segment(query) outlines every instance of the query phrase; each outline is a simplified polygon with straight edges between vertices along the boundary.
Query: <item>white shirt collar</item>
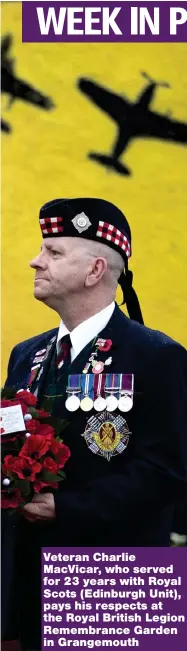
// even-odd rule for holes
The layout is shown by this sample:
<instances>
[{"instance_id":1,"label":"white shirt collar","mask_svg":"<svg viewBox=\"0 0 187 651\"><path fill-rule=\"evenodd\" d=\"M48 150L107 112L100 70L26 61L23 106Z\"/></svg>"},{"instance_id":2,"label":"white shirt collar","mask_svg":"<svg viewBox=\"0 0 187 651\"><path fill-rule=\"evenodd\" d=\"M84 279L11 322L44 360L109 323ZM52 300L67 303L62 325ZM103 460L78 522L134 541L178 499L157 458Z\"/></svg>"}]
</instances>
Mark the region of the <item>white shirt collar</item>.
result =
<instances>
[{"instance_id":1,"label":"white shirt collar","mask_svg":"<svg viewBox=\"0 0 187 651\"><path fill-rule=\"evenodd\" d=\"M87 319L81 323L75 328L70 333L65 324L61 321L58 333L57 340L57 346L59 340L66 335L70 334L71 341L72 345L71 352L71 362L75 359L84 347L99 333L105 328L111 317L115 308L115 304L114 300L111 304L91 317Z\"/></svg>"}]
</instances>

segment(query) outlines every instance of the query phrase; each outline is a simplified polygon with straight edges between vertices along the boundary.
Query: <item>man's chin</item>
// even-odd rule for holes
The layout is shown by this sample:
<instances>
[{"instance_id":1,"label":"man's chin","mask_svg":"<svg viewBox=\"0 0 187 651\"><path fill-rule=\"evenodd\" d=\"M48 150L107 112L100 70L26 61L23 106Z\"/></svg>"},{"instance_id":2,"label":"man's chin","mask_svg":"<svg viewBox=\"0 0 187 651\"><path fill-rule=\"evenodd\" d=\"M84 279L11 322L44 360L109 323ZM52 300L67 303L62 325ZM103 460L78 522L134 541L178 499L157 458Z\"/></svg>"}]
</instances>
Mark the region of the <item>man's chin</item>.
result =
<instances>
[{"instance_id":1,"label":"man's chin","mask_svg":"<svg viewBox=\"0 0 187 651\"><path fill-rule=\"evenodd\" d=\"M35 287L34 290L34 297L35 299L46 303L49 297L48 297L46 293L38 288Z\"/></svg>"},{"instance_id":2,"label":"man's chin","mask_svg":"<svg viewBox=\"0 0 187 651\"><path fill-rule=\"evenodd\" d=\"M34 298L39 301L43 303L49 307L53 309L55 309L53 306L53 298L48 295L48 294L43 291L43 292L37 288L35 286L34 291Z\"/></svg>"}]
</instances>

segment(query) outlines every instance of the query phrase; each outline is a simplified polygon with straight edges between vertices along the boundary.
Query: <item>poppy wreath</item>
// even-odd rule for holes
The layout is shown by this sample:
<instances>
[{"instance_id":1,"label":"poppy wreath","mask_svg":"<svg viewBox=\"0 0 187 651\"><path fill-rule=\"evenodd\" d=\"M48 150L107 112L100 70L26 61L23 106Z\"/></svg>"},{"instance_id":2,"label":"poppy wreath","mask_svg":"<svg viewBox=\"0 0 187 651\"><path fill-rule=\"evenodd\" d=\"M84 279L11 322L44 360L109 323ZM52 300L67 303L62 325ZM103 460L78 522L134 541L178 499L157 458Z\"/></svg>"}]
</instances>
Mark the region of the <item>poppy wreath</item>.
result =
<instances>
[{"instance_id":1,"label":"poppy wreath","mask_svg":"<svg viewBox=\"0 0 187 651\"><path fill-rule=\"evenodd\" d=\"M20 405L22 410L25 427L23 431L6 434L1 427L1 481L2 485L1 496L1 508L12 510L17 509L32 500L34 494L51 490L52 491L58 489L59 483L65 479L65 473L63 469L71 454L69 449L63 442L61 435L62 430L68 425L65 421L55 419L48 413L41 409L36 409L37 398L28 390L21 390L17 392L12 389L3 389L2 393L1 408L7 408L13 406Z\"/></svg>"}]
</instances>

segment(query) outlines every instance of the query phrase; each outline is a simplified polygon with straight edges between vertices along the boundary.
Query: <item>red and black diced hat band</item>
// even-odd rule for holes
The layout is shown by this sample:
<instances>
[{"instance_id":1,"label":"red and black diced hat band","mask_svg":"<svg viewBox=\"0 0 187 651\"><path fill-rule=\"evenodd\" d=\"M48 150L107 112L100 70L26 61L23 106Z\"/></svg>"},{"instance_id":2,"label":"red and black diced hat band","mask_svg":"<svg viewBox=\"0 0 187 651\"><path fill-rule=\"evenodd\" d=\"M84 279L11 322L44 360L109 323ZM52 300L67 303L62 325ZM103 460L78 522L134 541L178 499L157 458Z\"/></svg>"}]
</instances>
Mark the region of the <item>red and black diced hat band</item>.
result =
<instances>
[{"instance_id":1,"label":"red and black diced hat band","mask_svg":"<svg viewBox=\"0 0 187 651\"><path fill-rule=\"evenodd\" d=\"M127 221L123 213L113 204L102 199L80 198L76 199L60 199L49 202L41 208L39 218L42 235L43 238L59 236L74 237L83 237L90 240L101 241L119 252L124 259L131 257L131 232Z\"/></svg>"}]
</instances>

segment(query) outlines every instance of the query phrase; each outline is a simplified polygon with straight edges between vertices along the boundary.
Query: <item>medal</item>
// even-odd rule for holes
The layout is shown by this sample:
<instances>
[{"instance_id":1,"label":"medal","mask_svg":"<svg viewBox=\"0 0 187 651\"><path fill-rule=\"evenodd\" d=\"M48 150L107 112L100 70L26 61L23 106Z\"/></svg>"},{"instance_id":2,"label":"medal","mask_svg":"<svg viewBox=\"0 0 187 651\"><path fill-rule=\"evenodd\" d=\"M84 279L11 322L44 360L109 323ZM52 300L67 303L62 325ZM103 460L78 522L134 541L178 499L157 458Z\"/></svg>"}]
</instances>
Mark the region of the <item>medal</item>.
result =
<instances>
[{"instance_id":1,"label":"medal","mask_svg":"<svg viewBox=\"0 0 187 651\"><path fill-rule=\"evenodd\" d=\"M87 412L92 410L93 408L93 400L87 396L81 400L80 406L83 411Z\"/></svg>"},{"instance_id":2,"label":"medal","mask_svg":"<svg viewBox=\"0 0 187 651\"><path fill-rule=\"evenodd\" d=\"M99 412L103 411L106 407L106 401L102 396L101 394L103 393L105 384L105 375L104 375L99 374L95 376L94 381L94 396L97 395L96 399L94 401L94 409Z\"/></svg>"},{"instance_id":3,"label":"medal","mask_svg":"<svg viewBox=\"0 0 187 651\"><path fill-rule=\"evenodd\" d=\"M128 444L130 436L130 432L127 424L124 418L120 415L116 416L110 415L105 411L103 413L93 416L88 420L85 431L82 435L84 438L89 449L93 453L103 457L108 461L110 461L111 457L124 452Z\"/></svg>"},{"instance_id":4,"label":"medal","mask_svg":"<svg viewBox=\"0 0 187 651\"><path fill-rule=\"evenodd\" d=\"M80 398L76 394L81 392L81 376L79 375L71 375L69 376L68 377L68 385L66 389L67 394L72 394L67 397L65 404L66 409L71 412L77 411L80 405Z\"/></svg>"},{"instance_id":5,"label":"medal","mask_svg":"<svg viewBox=\"0 0 187 651\"><path fill-rule=\"evenodd\" d=\"M46 351L48 349L44 349L37 351L35 354L35 356L39 356L43 355Z\"/></svg>"},{"instance_id":6,"label":"medal","mask_svg":"<svg viewBox=\"0 0 187 651\"><path fill-rule=\"evenodd\" d=\"M77 411L80 405L80 399L74 394L70 396L69 396L66 401L65 404L66 409L71 412Z\"/></svg>"},{"instance_id":7,"label":"medal","mask_svg":"<svg viewBox=\"0 0 187 651\"><path fill-rule=\"evenodd\" d=\"M131 410L133 405L133 401L132 397L128 394L125 394L121 396L119 400L118 405L119 410L123 412L127 412Z\"/></svg>"},{"instance_id":8,"label":"medal","mask_svg":"<svg viewBox=\"0 0 187 651\"><path fill-rule=\"evenodd\" d=\"M33 360L33 364L36 364L42 362L45 358L46 350L48 349L43 349L41 350L36 352L35 355L34 359Z\"/></svg>"},{"instance_id":9,"label":"medal","mask_svg":"<svg viewBox=\"0 0 187 651\"><path fill-rule=\"evenodd\" d=\"M80 404L81 409L86 412L90 411L93 407L93 401L92 397L89 396L93 394L93 382L94 378L93 378L92 374L86 374L81 377L82 392L82 396Z\"/></svg>"},{"instance_id":10,"label":"medal","mask_svg":"<svg viewBox=\"0 0 187 651\"><path fill-rule=\"evenodd\" d=\"M98 397L94 402L94 409L99 412L104 411L104 410L106 407L106 400L100 396L98 396Z\"/></svg>"},{"instance_id":11,"label":"medal","mask_svg":"<svg viewBox=\"0 0 187 651\"><path fill-rule=\"evenodd\" d=\"M106 375L106 378L105 393L110 395L106 398L106 408L108 412L112 412L116 410L118 406L118 399L116 395L114 394L118 395L120 383L120 374L111 373Z\"/></svg>"},{"instance_id":12,"label":"medal","mask_svg":"<svg viewBox=\"0 0 187 651\"><path fill-rule=\"evenodd\" d=\"M117 398L113 395L109 395L106 399L106 407L107 411L112 412L116 410L118 406L118 402Z\"/></svg>"},{"instance_id":13,"label":"medal","mask_svg":"<svg viewBox=\"0 0 187 651\"><path fill-rule=\"evenodd\" d=\"M133 402L134 380L134 375L132 374L122 374L121 377L120 396L118 406L119 410L123 412L127 412L131 410L133 406Z\"/></svg>"}]
</instances>

